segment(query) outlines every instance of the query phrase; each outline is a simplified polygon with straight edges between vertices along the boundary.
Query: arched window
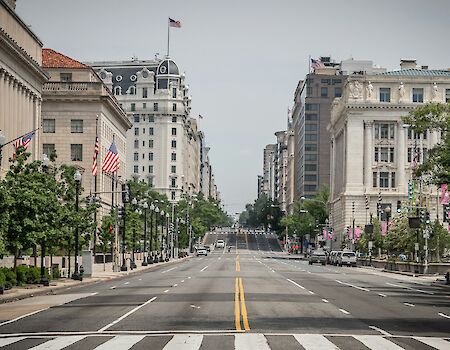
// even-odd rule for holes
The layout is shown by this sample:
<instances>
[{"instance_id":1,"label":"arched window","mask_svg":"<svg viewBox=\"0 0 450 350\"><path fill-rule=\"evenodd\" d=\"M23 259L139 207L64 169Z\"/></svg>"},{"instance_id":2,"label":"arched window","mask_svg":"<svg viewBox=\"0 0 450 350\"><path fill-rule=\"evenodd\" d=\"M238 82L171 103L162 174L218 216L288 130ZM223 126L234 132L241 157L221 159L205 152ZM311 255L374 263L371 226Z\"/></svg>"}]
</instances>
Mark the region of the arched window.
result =
<instances>
[{"instance_id":1,"label":"arched window","mask_svg":"<svg viewBox=\"0 0 450 350\"><path fill-rule=\"evenodd\" d=\"M121 87L119 86L115 86L114 89L114 95L121 95Z\"/></svg>"},{"instance_id":2,"label":"arched window","mask_svg":"<svg viewBox=\"0 0 450 350\"><path fill-rule=\"evenodd\" d=\"M129 89L129 94L131 95L135 95L136 93L136 88L135 86L131 86Z\"/></svg>"}]
</instances>

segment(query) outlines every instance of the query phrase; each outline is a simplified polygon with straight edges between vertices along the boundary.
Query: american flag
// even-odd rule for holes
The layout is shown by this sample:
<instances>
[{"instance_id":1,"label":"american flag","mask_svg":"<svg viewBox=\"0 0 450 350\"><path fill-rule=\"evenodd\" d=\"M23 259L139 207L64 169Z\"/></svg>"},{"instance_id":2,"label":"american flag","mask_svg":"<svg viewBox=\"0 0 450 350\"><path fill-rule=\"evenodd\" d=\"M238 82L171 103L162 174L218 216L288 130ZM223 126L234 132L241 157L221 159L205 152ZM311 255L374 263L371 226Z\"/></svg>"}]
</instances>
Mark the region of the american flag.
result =
<instances>
[{"instance_id":1,"label":"american flag","mask_svg":"<svg viewBox=\"0 0 450 350\"><path fill-rule=\"evenodd\" d=\"M98 136L96 136L93 159L92 172L93 176L97 176L98 170L97 165L97 161L99 150L99 141Z\"/></svg>"},{"instance_id":2,"label":"american flag","mask_svg":"<svg viewBox=\"0 0 450 350\"><path fill-rule=\"evenodd\" d=\"M311 59L311 68L315 69L317 68L321 68L325 67L324 63L319 59L318 60L314 59Z\"/></svg>"},{"instance_id":3,"label":"american flag","mask_svg":"<svg viewBox=\"0 0 450 350\"><path fill-rule=\"evenodd\" d=\"M203 119L203 116L199 114L199 116L198 114L199 119Z\"/></svg>"},{"instance_id":4,"label":"american flag","mask_svg":"<svg viewBox=\"0 0 450 350\"><path fill-rule=\"evenodd\" d=\"M107 173L110 172L114 173L115 172L119 169L120 163L118 151L114 141L113 141L103 162L102 168L102 172L103 171Z\"/></svg>"},{"instance_id":5,"label":"american flag","mask_svg":"<svg viewBox=\"0 0 450 350\"><path fill-rule=\"evenodd\" d=\"M15 141L14 142L14 147L16 150L20 147L24 147L25 151L27 150L30 143L35 133L34 131L33 131L21 137Z\"/></svg>"},{"instance_id":6,"label":"american flag","mask_svg":"<svg viewBox=\"0 0 450 350\"><path fill-rule=\"evenodd\" d=\"M169 25L170 27L181 28L181 23L180 21L169 18Z\"/></svg>"}]
</instances>

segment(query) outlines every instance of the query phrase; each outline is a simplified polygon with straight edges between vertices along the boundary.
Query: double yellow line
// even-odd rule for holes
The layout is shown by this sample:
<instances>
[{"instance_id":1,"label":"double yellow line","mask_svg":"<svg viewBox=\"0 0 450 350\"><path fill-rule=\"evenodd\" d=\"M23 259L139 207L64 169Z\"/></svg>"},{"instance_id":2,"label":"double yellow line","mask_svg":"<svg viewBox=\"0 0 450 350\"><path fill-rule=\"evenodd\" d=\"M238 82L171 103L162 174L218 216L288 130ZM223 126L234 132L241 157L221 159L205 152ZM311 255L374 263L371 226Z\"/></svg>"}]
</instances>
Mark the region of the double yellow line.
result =
<instances>
[{"instance_id":1,"label":"double yellow line","mask_svg":"<svg viewBox=\"0 0 450 350\"><path fill-rule=\"evenodd\" d=\"M242 331L241 322L241 315L242 317L242 321L243 327L245 331L249 331L250 329L247 315L247 311L245 301L244 287L243 286L242 278L236 276L235 281L235 327L237 331ZM240 272L240 268L239 255L236 259L236 272Z\"/></svg>"}]
</instances>

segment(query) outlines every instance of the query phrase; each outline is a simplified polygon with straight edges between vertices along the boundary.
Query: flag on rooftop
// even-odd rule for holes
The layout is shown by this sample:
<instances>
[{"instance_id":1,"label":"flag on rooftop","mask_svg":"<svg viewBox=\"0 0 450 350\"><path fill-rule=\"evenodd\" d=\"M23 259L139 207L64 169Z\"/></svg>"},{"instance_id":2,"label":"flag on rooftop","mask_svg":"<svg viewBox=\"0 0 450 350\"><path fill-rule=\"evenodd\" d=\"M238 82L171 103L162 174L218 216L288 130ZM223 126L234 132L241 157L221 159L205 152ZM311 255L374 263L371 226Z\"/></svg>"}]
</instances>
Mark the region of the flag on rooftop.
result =
<instances>
[{"instance_id":1,"label":"flag on rooftop","mask_svg":"<svg viewBox=\"0 0 450 350\"><path fill-rule=\"evenodd\" d=\"M13 145L16 150L20 147L24 147L25 150L27 150L30 143L35 133L34 131L33 131L21 137L15 141Z\"/></svg>"},{"instance_id":2,"label":"flag on rooftop","mask_svg":"<svg viewBox=\"0 0 450 350\"><path fill-rule=\"evenodd\" d=\"M325 64L319 59L315 60L317 59L311 59L311 68L315 69L317 68L321 68L325 67Z\"/></svg>"},{"instance_id":3,"label":"flag on rooftop","mask_svg":"<svg viewBox=\"0 0 450 350\"><path fill-rule=\"evenodd\" d=\"M96 136L94 150L93 163L92 168L92 172L93 176L97 176L98 170L97 165L97 161L99 150L99 141L98 136Z\"/></svg>"},{"instance_id":4,"label":"flag on rooftop","mask_svg":"<svg viewBox=\"0 0 450 350\"><path fill-rule=\"evenodd\" d=\"M181 28L181 22L177 20L175 20L171 18L169 18L169 25L170 27Z\"/></svg>"},{"instance_id":5,"label":"flag on rooftop","mask_svg":"<svg viewBox=\"0 0 450 350\"><path fill-rule=\"evenodd\" d=\"M199 114L199 116L198 114L199 119L203 119L203 116Z\"/></svg>"},{"instance_id":6,"label":"flag on rooftop","mask_svg":"<svg viewBox=\"0 0 450 350\"><path fill-rule=\"evenodd\" d=\"M116 173L120 166L120 163L118 151L114 141L113 141L103 162L102 168L102 172L103 171L107 173L110 172L114 173L115 171Z\"/></svg>"}]
</instances>

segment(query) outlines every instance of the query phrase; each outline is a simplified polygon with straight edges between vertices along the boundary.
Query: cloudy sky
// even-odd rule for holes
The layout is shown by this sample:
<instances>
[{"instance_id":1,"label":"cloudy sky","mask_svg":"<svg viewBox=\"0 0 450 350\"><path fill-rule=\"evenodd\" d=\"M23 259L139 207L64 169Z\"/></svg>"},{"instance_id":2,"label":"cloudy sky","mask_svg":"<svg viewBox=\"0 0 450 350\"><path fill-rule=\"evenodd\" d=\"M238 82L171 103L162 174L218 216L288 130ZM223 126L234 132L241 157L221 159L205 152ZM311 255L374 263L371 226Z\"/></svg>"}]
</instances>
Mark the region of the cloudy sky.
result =
<instances>
[{"instance_id":1,"label":"cloudy sky","mask_svg":"<svg viewBox=\"0 0 450 350\"><path fill-rule=\"evenodd\" d=\"M450 35L450 0L380 0L376 1L356 0L324 0L320 1L292 0L163 0L17 0L17 12L41 39L45 45L81 61L108 60L129 60L134 54L140 59L153 58L156 53L165 55L167 44L167 20L169 16L182 22L182 28L171 30L171 56L186 74L193 98L193 116L204 115L201 126L212 149L211 154L215 174L227 211L232 214L243 209L245 203L251 202L256 198L257 177L262 171L262 151L265 145L274 142L274 131L286 129L286 110L292 103L295 87L308 71L308 56L331 55L336 61L349 58L373 60L375 64L397 70L400 58L416 58L419 64L437 68L450 68L450 48L448 42Z\"/></svg>"}]
</instances>

